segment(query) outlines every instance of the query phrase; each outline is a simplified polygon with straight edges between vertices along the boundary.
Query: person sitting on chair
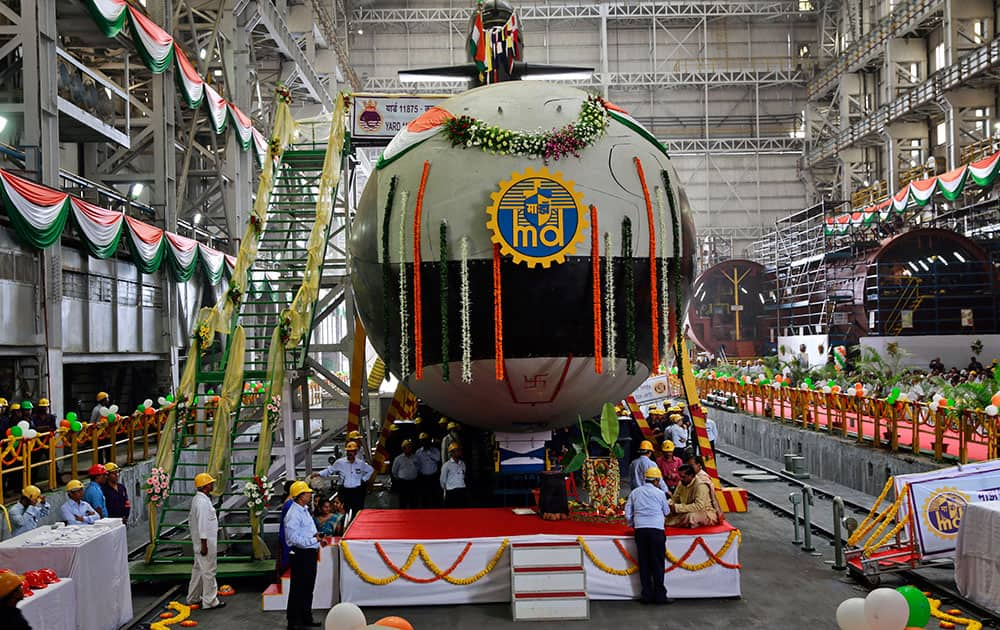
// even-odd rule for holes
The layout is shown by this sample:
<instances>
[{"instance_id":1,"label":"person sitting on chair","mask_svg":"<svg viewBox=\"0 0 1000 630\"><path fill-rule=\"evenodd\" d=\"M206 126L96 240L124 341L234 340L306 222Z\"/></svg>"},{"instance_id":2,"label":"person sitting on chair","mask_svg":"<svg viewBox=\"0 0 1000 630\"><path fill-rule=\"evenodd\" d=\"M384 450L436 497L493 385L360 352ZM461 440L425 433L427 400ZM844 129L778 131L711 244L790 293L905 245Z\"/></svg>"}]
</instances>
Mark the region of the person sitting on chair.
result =
<instances>
[{"instance_id":1,"label":"person sitting on chair","mask_svg":"<svg viewBox=\"0 0 1000 630\"><path fill-rule=\"evenodd\" d=\"M716 525L722 520L722 512L715 494L711 479L707 476L699 477L691 465L685 464L679 468L681 483L675 491L670 501L671 514L666 519L667 527L692 528Z\"/></svg>"}]
</instances>

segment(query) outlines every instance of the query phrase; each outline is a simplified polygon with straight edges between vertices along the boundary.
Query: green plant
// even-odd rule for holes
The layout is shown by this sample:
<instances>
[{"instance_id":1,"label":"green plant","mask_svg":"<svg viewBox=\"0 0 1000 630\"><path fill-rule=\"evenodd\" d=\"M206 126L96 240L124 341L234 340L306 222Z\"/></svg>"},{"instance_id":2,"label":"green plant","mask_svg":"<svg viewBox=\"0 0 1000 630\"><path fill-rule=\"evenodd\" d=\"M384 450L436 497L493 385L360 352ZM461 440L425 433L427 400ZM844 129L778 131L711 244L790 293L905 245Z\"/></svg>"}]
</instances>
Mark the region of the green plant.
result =
<instances>
[{"instance_id":1,"label":"green plant","mask_svg":"<svg viewBox=\"0 0 1000 630\"><path fill-rule=\"evenodd\" d=\"M585 421L578 415L578 422L580 430L580 438L572 444L572 450L565 455L562 462L564 472L571 473L581 469L589 454L588 448L592 442L610 451L615 458L620 458L624 456L623 447L617 442L619 434L619 423L613 403L604 403L599 422L589 419Z\"/></svg>"}]
</instances>

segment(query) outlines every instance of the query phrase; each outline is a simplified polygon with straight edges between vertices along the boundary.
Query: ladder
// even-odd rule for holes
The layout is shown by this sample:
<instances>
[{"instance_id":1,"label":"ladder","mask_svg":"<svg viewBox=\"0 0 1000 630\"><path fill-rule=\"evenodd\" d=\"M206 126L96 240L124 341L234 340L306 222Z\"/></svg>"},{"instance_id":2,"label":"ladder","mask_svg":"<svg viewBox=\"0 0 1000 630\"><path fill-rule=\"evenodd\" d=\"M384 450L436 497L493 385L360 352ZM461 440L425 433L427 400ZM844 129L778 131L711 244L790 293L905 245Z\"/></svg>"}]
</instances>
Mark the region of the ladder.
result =
<instances>
[{"instance_id":1,"label":"ladder","mask_svg":"<svg viewBox=\"0 0 1000 630\"><path fill-rule=\"evenodd\" d=\"M342 151L344 147L315 143L293 145L284 152L271 189L266 220L260 237L256 260L248 275L246 291L234 313L229 336L201 357L195 379L198 394L186 421L181 425L173 471L169 471L170 497L161 510L151 555L153 562L190 563L193 552L186 519L193 490L194 475L204 469L215 433L216 390L222 386L231 357L234 335L239 325L246 337L242 359L243 393L231 415L229 477L226 487L216 489L215 502L220 524L219 546L229 551L219 557L221 574L226 563L247 563L255 560L250 536L251 516L243 490L246 483L253 480L264 409L269 350L273 332L279 326L282 312L291 305L302 283L308 263L307 243L315 227L322 230L324 245L317 272L321 275L331 223L316 227L317 203L320 196L320 181L328 151ZM311 331L311 321L298 347L288 348L281 359L287 367L301 367L304 363ZM275 383L274 392L281 392L281 383Z\"/></svg>"}]
</instances>

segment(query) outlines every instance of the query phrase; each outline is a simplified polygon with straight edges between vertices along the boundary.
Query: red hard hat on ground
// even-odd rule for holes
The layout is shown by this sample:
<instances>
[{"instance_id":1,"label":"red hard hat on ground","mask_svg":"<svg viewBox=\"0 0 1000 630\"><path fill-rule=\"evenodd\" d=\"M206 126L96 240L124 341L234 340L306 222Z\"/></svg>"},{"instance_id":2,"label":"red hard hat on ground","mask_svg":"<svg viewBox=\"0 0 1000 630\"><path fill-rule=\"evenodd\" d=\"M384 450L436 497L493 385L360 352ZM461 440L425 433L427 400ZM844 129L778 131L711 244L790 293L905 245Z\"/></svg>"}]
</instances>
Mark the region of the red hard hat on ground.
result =
<instances>
[{"instance_id":1,"label":"red hard hat on ground","mask_svg":"<svg viewBox=\"0 0 1000 630\"><path fill-rule=\"evenodd\" d=\"M108 474L106 468L101 464L94 464L89 468L88 473L89 476L93 477L104 474Z\"/></svg>"}]
</instances>

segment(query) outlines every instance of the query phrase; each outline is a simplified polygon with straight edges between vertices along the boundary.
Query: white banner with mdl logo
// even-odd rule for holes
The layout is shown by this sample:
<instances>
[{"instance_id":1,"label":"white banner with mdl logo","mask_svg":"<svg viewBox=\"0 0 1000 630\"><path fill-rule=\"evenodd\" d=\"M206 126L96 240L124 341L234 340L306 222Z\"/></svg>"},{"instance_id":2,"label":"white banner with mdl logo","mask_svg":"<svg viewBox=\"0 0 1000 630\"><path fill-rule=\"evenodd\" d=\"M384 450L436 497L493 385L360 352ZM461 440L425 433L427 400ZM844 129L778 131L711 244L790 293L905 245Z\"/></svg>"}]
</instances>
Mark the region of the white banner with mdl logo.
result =
<instances>
[{"instance_id":1,"label":"white banner with mdl logo","mask_svg":"<svg viewBox=\"0 0 1000 630\"><path fill-rule=\"evenodd\" d=\"M923 558L930 559L954 557L957 538L966 506L971 503L1000 500L1000 462L992 461L953 467L928 472L895 476L896 496L908 483L910 495L906 511L901 510L900 518L907 518L911 509L913 514L913 533Z\"/></svg>"}]
</instances>

